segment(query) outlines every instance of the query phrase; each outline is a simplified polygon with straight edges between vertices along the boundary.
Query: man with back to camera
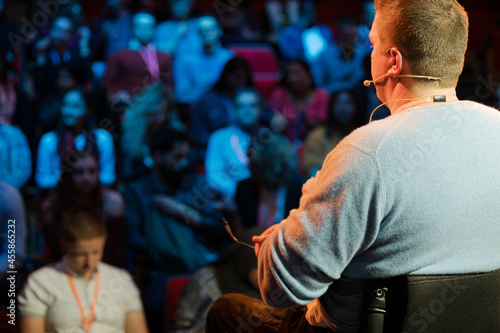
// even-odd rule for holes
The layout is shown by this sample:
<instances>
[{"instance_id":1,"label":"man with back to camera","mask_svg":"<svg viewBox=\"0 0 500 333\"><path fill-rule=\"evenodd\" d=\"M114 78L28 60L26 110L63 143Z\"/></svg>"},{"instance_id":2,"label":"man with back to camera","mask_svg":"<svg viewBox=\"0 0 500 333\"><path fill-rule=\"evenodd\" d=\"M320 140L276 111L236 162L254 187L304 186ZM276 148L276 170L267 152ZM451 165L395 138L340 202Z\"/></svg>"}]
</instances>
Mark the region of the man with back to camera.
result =
<instances>
[{"instance_id":1,"label":"man with back to camera","mask_svg":"<svg viewBox=\"0 0 500 333\"><path fill-rule=\"evenodd\" d=\"M214 304L208 316L206 333L225 331L280 332L358 332L362 308L364 280L404 275L459 274L495 271L500 267L500 231L498 227L500 175L498 171L500 160L500 115L497 110L470 101L458 101L454 90L463 65L468 33L467 12L454 0L379 0L374 2L377 10L370 37L373 44L372 73L378 96L391 109L391 116L360 128L344 139L327 157L320 172L304 185L299 208L291 212L288 218L254 238L259 265L259 283L265 304L236 294L223 296Z\"/></svg>"}]
</instances>

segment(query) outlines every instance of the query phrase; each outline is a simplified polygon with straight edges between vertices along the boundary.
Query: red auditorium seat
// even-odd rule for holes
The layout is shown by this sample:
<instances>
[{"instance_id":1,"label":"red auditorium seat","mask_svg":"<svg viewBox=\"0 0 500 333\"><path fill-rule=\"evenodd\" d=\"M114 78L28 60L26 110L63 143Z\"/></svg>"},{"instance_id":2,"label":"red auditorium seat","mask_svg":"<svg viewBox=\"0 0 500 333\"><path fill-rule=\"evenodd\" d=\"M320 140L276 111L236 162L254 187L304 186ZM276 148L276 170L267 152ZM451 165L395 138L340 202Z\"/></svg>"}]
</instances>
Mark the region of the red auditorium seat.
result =
<instances>
[{"instance_id":1,"label":"red auditorium seat","mask_svg":"<svg viewBox=\"0 0 500 333\"><path fill-rule=\"evenodd\" d=\"M165 290L166 290L165 300L166 308L165 306L166 314L165 318L167 327L167 329L172 322L173 321L175 312L177 308L177 303L179 299L181 293L185 285L190 281L191 277L189 276L180 276L178 277L173 277L167 281Z\"/></svg>"},{"instance_id":2,"label":"red auditorium seat","mask_svg":"<svg viewBox=\"0 0 500 333\"><path fill-rule=\"evenodd\" d=\"M274 49L271 45L263 43L259 43L257 44L231 44L227 46L235 55L244 58L249 62L253 75L253 79L256 86L261 92L265 100L270 96L273 89L279 81L280 77L279 70L279 63L278 58Z\"/></svg>"}]
</instances>

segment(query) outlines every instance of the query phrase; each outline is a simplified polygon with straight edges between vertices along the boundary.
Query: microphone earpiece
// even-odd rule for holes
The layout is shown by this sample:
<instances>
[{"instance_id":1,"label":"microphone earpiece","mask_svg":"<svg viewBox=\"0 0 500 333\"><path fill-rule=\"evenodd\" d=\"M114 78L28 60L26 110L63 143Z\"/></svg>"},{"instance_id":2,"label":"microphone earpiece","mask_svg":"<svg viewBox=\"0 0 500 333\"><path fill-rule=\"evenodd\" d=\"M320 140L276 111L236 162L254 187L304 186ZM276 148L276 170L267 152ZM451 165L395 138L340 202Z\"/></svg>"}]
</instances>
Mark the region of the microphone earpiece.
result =
<instances>
[{"instance_id":1,"label":"microphone earpiece","mask_svg":"<svg viewBox=\"0 0 500 333\"><path fill-rule=\"evenodd\" d=\"M394 78L403 78L405 77L410 78L414 78L431 80L442 81L442 78L433 77L431 76L411 75L392 75ZM377 82L382 79L388 76L391 76L391 75L389 74L385 74L374 80L366 80L363 82L364 86L368 87L371 84Z\"/></svg>"},{"instance_id":2,"label":"microphone earpiece","mask_svg":"<svg viewBox=\"0 0 500 333\"><path fill-rule=\"evenodd\" d=\"M382 79L386 77L392 75L390 74L385 74L374 80L366 80L363 82L364 86L368 87L369 85L370 87L370 84L377 82Z\"/></svg>"}]
</instances>

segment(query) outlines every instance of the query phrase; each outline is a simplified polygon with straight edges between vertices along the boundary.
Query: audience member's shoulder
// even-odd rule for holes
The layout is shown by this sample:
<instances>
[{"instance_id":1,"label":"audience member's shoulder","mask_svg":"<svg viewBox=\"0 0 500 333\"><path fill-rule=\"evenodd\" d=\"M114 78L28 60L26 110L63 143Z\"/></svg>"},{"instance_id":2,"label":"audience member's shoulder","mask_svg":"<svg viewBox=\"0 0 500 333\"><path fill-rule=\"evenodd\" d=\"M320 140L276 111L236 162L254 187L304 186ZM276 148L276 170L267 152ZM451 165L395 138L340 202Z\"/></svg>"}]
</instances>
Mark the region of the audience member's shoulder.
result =
<instances>
[{"instance_id":1,"label":"audience member's shoulder","mask_svg":"<svg viewBox=\"0 0 500 333\"><path fill-rule=\"evenodd\" d=\"M21 196L18 190L14 187L4 182L0 181L0 198L2 202L9 202L9 200L21 200ZM5 197L5 201L3 200Z\"/></svg>"},{"instance_id":2,"label":"audience member's shoulder","mask_svg":"<svg viewBox=\"0 0 500 333\"><path fill-rule=\"evenodd\" d=\"M2 124L2 126L0 126L0 130L10 136L25 136L21 130L17 127L12 125L8 125Z\"/></svg>"},{"instance_id":3,"label":"audience member's shoulder","mask_svg":"<svg viewBox=\"0 0 500 333\"><path fill-rule=\"evenodd\" d=\"M29 280L40 282L38 283L48 282L52 283L65 274L64 271L62 262L58 262L56 263L50 264L40 268L32 272L29 276Z\"/></svg>"},{"instance_id":4,"label":"audience member's shoulder","mask_svg":"<svg viewBox=\"0 0 500 333\"><path fill-rule=\"evenodd\" d=\"M104 209L109 211L111 217L120 217L123 215L124 207L124 201L123 197L119 192L109 189L105 189L104 192Z\"/></svg>"},{"instance_id":5,"label":"audience member's shoulder","mask_svg":"<svg viewBox=\"0 0 500 333\"><path fill-rule=\"evenodd\" d=\"M98 128L94 130L95 135L99 138L97 139L106 140L113 140L113 138L111 134L108 130L102 128Z\"/></svg>"},{"instance_id":6,"label":"audience member's shoulder","mask_svg":"<svg viewBox=\"0 0 500 333\"><path fill-rule=\"evenodd\" d=\"M51 131L42 135L42 136L40 139L40 144L45 144L43 145L52 144L57 144L58 139L55 131Z\"/></svg>"},{"instance_id":7,"label":"audience member's shoulder","mask_svg":"<svg viewBox=\"0 0 500 333\"><path fill-rule=\"evenodd\" d=\"M99 272L104 275L108 277L123 278L125 282L126 281L130 281L133 279L132 278L131 274L127 271L123 269L103 262L99 262L98 267Z\"/></svg>"}]
</instances>

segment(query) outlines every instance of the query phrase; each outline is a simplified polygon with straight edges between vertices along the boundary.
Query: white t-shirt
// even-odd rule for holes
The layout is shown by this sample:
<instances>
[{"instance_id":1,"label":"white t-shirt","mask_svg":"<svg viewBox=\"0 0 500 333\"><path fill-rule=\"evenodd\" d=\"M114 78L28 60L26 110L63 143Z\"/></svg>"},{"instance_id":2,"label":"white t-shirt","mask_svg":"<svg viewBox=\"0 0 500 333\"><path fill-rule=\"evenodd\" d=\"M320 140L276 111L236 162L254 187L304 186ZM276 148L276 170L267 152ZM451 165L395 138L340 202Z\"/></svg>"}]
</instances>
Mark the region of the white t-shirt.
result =
<instances>
[{"instance_id":1,"label":"white t-shirt","mask_svg":"<svg viewBox=\"0 0 500 333\"><path fill-rule=\"evenodd\" d=\"M66 272L71 274L87 319L90 315L90 310L96 278L96 272L89 281L69 269L64 259L57 263L40 269L31 274L18 297L19 307L22 317L45 317L45 331L50 332L72 333L85 332L77 302L71 288ZM125 318L128 313L143 311L138 289L135 285L129 273L124 270L99 262L97 269L100 278L99 289L95 313L95 318L91 328L91 333L104 332L111 333L125 332Z\"/></svg>"}]
</instances>

